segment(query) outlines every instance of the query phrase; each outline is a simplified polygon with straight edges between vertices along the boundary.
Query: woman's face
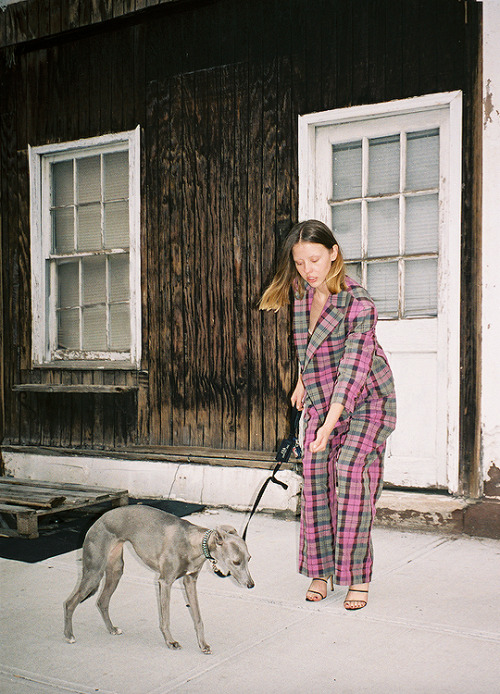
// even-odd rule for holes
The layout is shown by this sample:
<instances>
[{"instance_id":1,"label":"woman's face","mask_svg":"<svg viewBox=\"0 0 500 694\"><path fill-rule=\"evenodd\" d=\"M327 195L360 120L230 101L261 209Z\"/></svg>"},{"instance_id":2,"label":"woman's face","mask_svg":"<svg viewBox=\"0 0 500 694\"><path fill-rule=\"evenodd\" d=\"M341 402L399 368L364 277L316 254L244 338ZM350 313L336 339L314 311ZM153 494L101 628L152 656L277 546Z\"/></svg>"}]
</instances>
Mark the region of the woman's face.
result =
<instances>
[{"instance_id":1,"label":"woman's face","mask_svg":"<svg viewBox=\"0 0 500 694\"><path fill-rule=\"evenodd\" d=\"M336 259L338 252L338 246L334 246L331 250L319 243L305 242L298 242L292 249L292 255L297 271L308 284L315 289L326 290L326 277L330 271L332 262Z\"/></svg>"}]
</instances>

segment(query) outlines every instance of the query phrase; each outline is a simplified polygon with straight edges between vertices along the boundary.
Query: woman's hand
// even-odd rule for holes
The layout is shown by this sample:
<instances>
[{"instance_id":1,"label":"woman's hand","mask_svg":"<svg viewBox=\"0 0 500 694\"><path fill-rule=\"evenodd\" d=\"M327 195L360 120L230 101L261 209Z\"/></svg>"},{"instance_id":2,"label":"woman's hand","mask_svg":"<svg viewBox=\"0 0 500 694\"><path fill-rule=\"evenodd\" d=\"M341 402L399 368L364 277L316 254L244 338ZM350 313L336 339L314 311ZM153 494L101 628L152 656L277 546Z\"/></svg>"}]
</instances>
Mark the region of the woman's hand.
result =
<instances>
[{"instance_id":1,"label":"woman's hand","mask_svg":"<svg viewBox=\"0 0 500 694\"><path fill-rule=\"evenodd\" d=\"M304 405L305 393L305 387L303 383L301 375L300 374L298 380L294 390L291 397L291 404L296 407L296 409L300 411L303 410Z\"/></svg>"},{"instance_id":2,"label":"woman's hand","mask_svg":"<svg viewBox=\"0 0 500 694\"><path fill-rule=\"evenodd\" d=\"M324 424L317 429L316 434L316 438L310 443L310 452L315 453L323 451L326 449L330 436L344 410L344 406L339 403L333 403L330 407L326 418Z\"/></svg>"},{"instance_id":3,"label":"woman's hand","mask_svg":"<svg viewBox=\"0 0 500 694\"><path fill-rule=\"evenodd\" d=\"M310 452L314 453L326 450L329 438L332 432L333 428L331 429L324 424L316 430L316 436L315 440L311 442L310 447Z\"/></svg>"}]
</instances>

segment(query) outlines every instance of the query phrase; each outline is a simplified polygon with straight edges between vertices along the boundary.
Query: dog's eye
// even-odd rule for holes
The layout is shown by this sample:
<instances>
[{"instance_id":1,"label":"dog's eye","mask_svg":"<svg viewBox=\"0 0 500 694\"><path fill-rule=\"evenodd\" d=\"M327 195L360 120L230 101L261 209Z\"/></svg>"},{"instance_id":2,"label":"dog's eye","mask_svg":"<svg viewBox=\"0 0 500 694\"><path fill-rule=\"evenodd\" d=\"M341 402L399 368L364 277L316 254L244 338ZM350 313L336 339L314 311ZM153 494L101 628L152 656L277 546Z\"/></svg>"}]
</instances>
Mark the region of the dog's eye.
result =
<instances>
[{"instance_id":1,"label":"dog's eye","mask_svg":"<svg viewBox=\"0 0 500 694\"><path fill-rule=\"evenodd\" d=\"M238 566L241 564L241 560L238 559L238 560L233 561L233 565Z\"/></svg>"}]
</instances>

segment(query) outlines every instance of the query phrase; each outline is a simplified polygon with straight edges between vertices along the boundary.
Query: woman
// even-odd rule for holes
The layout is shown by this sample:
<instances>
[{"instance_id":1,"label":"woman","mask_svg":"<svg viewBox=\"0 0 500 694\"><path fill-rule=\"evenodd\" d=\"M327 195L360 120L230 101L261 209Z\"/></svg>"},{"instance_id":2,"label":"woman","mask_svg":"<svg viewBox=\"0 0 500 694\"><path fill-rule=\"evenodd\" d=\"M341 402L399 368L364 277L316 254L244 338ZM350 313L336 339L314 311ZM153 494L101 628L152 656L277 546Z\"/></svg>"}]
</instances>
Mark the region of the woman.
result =
<instances>
[{"instance_id":1,"label":"woman","mask_svg":"<svg viewBox=\"0 0 500 694\"><path fill-rule=\"evenodd\" d=\"M276 275L262 297L259 307L264 310L278 310L289 303L290 288L294 295L293 333L299 360L299 377L290 401L300 410L305 406L306 433L304 439L299 571L313 579L306 595L307 601L320 601L326 597L328 582L350 586L343 606L350 611L365 607L372 570L372 552L371 533L376 503L382 488L383 458L386 440L396 425L396 406L393 379L386 357L375 337L377 312L373 301L365 289L345 275L342 253L330 229L320 221L310 220L295 225L286 239Z\"/></svg>"}]
</instances>

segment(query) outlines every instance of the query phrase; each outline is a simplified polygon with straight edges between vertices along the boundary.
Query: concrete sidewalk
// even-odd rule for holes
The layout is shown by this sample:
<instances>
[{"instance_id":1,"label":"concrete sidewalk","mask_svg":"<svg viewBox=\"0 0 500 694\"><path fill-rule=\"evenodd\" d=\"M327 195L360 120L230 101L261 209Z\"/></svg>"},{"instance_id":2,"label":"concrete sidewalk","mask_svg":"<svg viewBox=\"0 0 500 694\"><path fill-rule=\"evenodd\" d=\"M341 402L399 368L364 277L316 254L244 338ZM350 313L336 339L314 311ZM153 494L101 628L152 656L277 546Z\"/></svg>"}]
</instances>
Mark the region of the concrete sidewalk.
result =
<instances>
[{"instance_id":1,"label":"concrete sidewalk","mask_svg":"<svg viewBox=\"0 0 500 694\"><path fill-rule=\"evenodd\" d=\"M0 559L0 693L9 694L63 692L113 694L221 693L226 694L349 694L393 694L500 694L500 541L405 532L378 527L374 530L375 574L367 608L350 614L342 608L346 588L339 588L319 605L304 601L308 580L296 572L298 523L257 514L248 530L248 543L252 558L250 566L257 587L248 592L229 579L216 578L206 565L197 583L207 639L214 655L202 655L196 644L193 626L178 585L172 593L172 632L184 647L179 651L167 650L158 627L156 577L127 550L124 576L111 602L111 618L125 633L114 638L108 634L92 598L78 607L74 617L76 644L70 645L63 640L62 604L78 580L80 550L32 565ZM209 528L226 522L241 530L245 516L224 510L189 516L190 521Z\"/></svg>"}]
</instances>

